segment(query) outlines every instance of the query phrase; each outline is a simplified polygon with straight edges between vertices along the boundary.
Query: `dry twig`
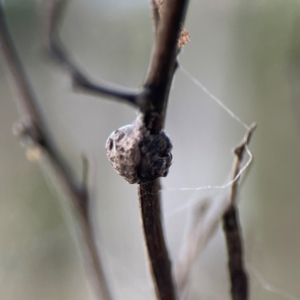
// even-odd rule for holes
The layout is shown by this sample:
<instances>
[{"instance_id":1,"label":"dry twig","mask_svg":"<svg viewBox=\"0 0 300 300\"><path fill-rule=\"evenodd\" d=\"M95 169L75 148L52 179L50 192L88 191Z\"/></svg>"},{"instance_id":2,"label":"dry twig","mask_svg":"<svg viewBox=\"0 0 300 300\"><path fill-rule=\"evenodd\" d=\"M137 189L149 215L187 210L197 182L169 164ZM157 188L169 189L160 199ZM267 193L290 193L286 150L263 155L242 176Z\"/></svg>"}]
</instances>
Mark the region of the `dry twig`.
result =
<instances>
[{"instance_id":1,"label":"dry twig","mask_svg":"<svg viewBox=\"0 0 300 300\"><path fill-rule=\"evenodd\" d=\"M148 76L145 85L147 104L141 110L144 115L144 121L145 125L152 134L158 134L163 128L165 119L165 115L171 82L176 68L177 44L184 19L188 1L186 0L166 0L164 13L157 23L156 35L153 55ZM178 298L171 270L171 265L166 247L163 233L159 191L159 179L148 183L143 183L138 186L139 198L145 238L153 277L154 279L157 299L166 300L174 300Z\"/></svg>"},{"instance_id":2,"label":"dry twig","mask_svg":"<svg viewBox=\"0 0 300 300\"><path fill-rule=\"evenodd\" d=\"M238 178L232 183L230 194L230 205L223 217L223 228L226 240L228 255L228 264L231 282L231 292L232 300L248 300L248 280L243 261L243 254L242 235L239 222L239 216L238 209L236 205L236 201L238 188L239 178ZM233 178L236 178L240 171L244 155L256 126L254 123L250 128L241 145L235 148L234 152L236 156L236 160L234 166Z\"/></svg>"},{"instance_id":3,"label":"dry twig","mask_svg":"<svg viewBox=\"0 0 300 300\"><path fill-rule=\"evenodd\" d=\"M237 157L233 167L233 182L229 197L224 198L221 202L215 200L212 204L207 200L199 202L199 208L195 209L193 226L190 231L185 242L184 242L181 256L176 266L176 281L178 286L179 294L183 294L187 284L191 269L195 260L199 255L215 232L222 217L228 217L227 213L229 213L229 217L225 222L229 222L233 221L233 227L226 228L225 230L232 229L234 230L230 232L226 232L229 236L227 243L229 258L230 273L233 278L232 281L232 288L234 291L239 290L236 286L240 281L244 280L244 290L239 292L247 295L247 281L246 277L242 275L242 280L238 276L236 280L235 274L245 274L243 267L242 256L241 239L237 221L233 219L231 214L232 210L232 204L235 204L241 166L246 148L250 141L252 134L256 127L254 123L247 132L240 146L236 147L234 151ZM246 298L231 298L234 299L248 299ZM232 223L226 223L228 227ZM203 212L205 209L205 215Z\"/></svg>"},{"instance_id":4,"label":"dry twig","mask_svg":"<svg viewBox=\"0 0 300 300\"><path fill-rule=\"evenodd\" d=\"M77 222L79 238L87 274L92 282L97 299L111 300L112 299L104 273L103 268L97 248L93 230L89 213L89 204L90 200L86 185L79 187L62 161L54 146L42 120L43 119L37 105L37 101L27 75L24 70L13 42L8 29L3 9L3 1L0 0L0 34L1 50L4 56L19 95L17 102L21 118L21 122L15 130L19 136L23 145L27 147L27 156L39 161L41 164L46 165L53 180L55 181L59 188L69 200Z\"/></svg>"},{"instance_id":5,"label":"dry twig","mask_svg":"<svg viewBox=\"0 0 300 300\"><path fill-rule=\"evenodd\" d=\"M65 69L69 74L72 80L73 86L77 89L94 94L109 98L115 99L137 107L137 103L140 92L138 91L132 91L124 88L123 90L118 90L114 88L110 88L104 85L96 84L89 79L76 65L70 58L59 39L58 31L58 27L63 17L67 2L67 0L51 0L46 3L48 6L46 10L46 14L44 28L45 28L44 41L45 45L48 50L50 56L56 60L59 65Z\"/></svg>"}]
</instances>

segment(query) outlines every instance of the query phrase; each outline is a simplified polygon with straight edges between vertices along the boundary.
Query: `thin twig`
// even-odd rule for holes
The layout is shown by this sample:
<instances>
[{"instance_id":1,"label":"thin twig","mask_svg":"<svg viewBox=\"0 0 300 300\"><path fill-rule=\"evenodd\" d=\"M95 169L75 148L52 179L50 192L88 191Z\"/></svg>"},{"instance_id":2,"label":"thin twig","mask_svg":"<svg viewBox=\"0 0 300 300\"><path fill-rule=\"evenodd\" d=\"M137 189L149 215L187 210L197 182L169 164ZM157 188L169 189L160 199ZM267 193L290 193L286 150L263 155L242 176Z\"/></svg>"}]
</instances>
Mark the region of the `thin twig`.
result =
<instances>
[{"instance_id":1,"label":"thin twig","mask_svg":"<svg viewBox=\"0 0 300 300\"><path fill-rule=\"evenodd\" d=\"M183 23L188 3L188 0L164 0L164 6L163 13L158 24L155 41L154 49L148 75L144 87L148 93L147 98L150 102L144 111L142 111L145 115L145 125L152 133L157 134L164 127L165 115L169 94L170 87L176 67L176 57L178 53L178 41Z\"/></svg>"},{"instance_id":2,"label":"thin twig","mask_svg":"<svg viewBox=\"0 0 300 300\"><path fill-rule=\"evenodd\" d=\"M59 39L58 28L63 16L67 2L67 0L51 0L47 2L48 7L44 25L46 30L44 35L45 39L45 44L51 57L53 57L59 64L62 67L68 72L72 80L73 86L78 89L91 93L125 102L136 107L138 106L137 102L141 99L139 99L141 92L139 91L132 91L128 89L119 90L114 88L110 88L104 85L93 83L76 65L70 58Z\"/></svg>"},{"instance_id":3,"label":"thin twig","mask_svg":"<svg viewBox=\"0 0 300 300\"><path fill-rule=\"evenodd\" d=\"M166 0L164 4L165 8L162 16L159 20L156 32L155 45L149 73L145 84L147 104L141 110L144 115L144 120L145 125L152 134L157 134L163 129L167 104L171 82L176 68L176 55L178 50L177 45L180 32L183 23L188 2L187 0ZM143 183L138 186L138 190L145 240L147 248L157 299L162 300L173 300L178 299L171 268L171 264L165 242L163 231L160 196L158 192L160 184L158 180L146 183ZM153 6L154 13L158 10ZM152 0L152 5L156 3Z\"/></svg>"},{"instance_id":4,"label":"thin twig","mask_svg":"<svg viewBox=\"0 0 300 300\"><path fill-rule=\"evenodd\" d=\"M256 127L254 123L247 132L243 140L242 144L234 150L239 153L239 159L234 161L233 172L232 177L234 181L231 187L231 191L229 197L211 202L206 200L199 203L199 208L194 211L194 219L193 226L187 236L187 240L183 243L184 247L181 251L181 255L176 266L176 281L178 288L179 294L182 295L186 287L193 264L196 259L207 244L211 237L215 232L219 223L222 218L235 202L238 182L242 161L246 148L250 141L252 134ZM230 254L238 254L232 252ZM244 300L248 298L240 298ZM205 213L202 212L205 208ZM238 297L233 299L239 299Z\"/></svg>"},{"instance_id":5,"label":"thin twig","mask_svg":"<svg viewBox=\"0 0 300 300\"><path fill-rule=\"evenodd\" d=\"M239 214L236 202L239 178L238 177L231 186L230 197L230 206L223 216L223 228L226 240L228 256L228 262L231 284L231 294L232 300L248 300L248 279L243 260L243 254L242 235L239 222ZM252 135L256 127L255 123L250 128L243 142L239 146L235 148L234 152L236 156L236 159L234 167L233 178L235 178L240 171L243 158Z\"/></svg>"},{"instance_id":6,"label":"thin twig","mask_svg":"<svg viewBox=\"0 0 300 300\"><path fill-rule=\"evenodd\" d=\"M139 190L140 208L143 221L143 225L146 243L147 248L150 260L152 274L155 281L155 288L157 299L166 300L177 299L176 290L172 276L171 263L168 256L168 253L165 242L163 232L161 216L161 209L160 200L158 195L159 185L159 181L157 180L153 182L144 183L139 186Z\"/></svg>"},{"instance_id":7,"label":"thin twig","mask_svg":"<svg viewBox=\"0 0 300 300\"><path fill-rule=\"evenodd\" d=\"M41 163L46 166L52 175L51 177L68 198L73 209L79 229L78 235L82 249L87 274L90 276L97 299L106 300L112 300L111 296L97 249L91 222L89 216L89 197L86 185L82 187L77 185L59 156L43 123L41 114L38 109L37 102L30 83L17 53L6 23L3 8L3 0L0 0L0 35L1 49L19 94L17 102L21 118L21 122L16 131L19 135L22 141L27 147L27 153L28 157L33 157ZM31 155L34 151L35 155Z\"/></svg>"}]
</instances>

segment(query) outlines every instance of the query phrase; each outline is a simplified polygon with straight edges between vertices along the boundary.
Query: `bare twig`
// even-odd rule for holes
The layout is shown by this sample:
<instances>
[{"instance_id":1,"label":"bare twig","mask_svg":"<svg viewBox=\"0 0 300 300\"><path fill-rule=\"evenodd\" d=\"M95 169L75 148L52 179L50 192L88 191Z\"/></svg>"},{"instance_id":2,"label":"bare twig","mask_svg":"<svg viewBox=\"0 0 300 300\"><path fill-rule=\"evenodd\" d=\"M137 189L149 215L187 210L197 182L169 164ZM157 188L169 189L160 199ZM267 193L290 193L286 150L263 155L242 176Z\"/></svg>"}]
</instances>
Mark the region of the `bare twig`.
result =
<instances>
[{"instance_id":1,"label":"bare twig","mask_svg":"<svg viewBox=\"0 0 300 300\"><path fill-rule=\"evenodd\" d=\"M163 16L159 20L156 32L155 46L148 76L145 85L147 102L145 106L141 108L144 118L144 124L152 134L157 134L163 129L167 104L171 82L176 68L177 45L180 32L183 23L188 2L187 0L166 0ZM151 269L154 282L157 299L164 300L174 300L178 298L177 292L175 287L171 269L171 265L168 254L164 238L161 212L160 195L158 194L159 180L143 183L138 186L139 199L144 232ZM155 16L157 9L153 6Z\"/></svg>"},{"instance_id":2,"label":"bare twig","mask_svg":"<svg viewBox=\"0 0 300 300\"><path fill-rule=\"evenodd\" d=\"M150 102L144 111L142 111L145 115L145 126L154 134L159 132L164 126L165 113L168 100L170 86L176 66L176 56L178 52L178 41L184 20L185 14L187 8L188 0L182 0L178 1L172 0L165 0L163 14L159 22L156 34L154 49L148 75L146 80L145 87L146 91L148 91L147 98Z\"/></svg>"},{"instance_id":3,"label":"bare twig","mask_svg":"<svg viewBox=\"0 0 300 300\"><path fill-rule=\"evenodd\" d=\"M195 219L194 224L189 233L183 247L181 256L176 266L176 281L178 286L179 294L182 295L185 289L193 263L199 255L215 232L217 226L222 218L231 208L233 203L235 202L238 183L241 173L240 171L243 158L246 148L250 141L252 134L256 127L254 123L247 132L243 140L242 144L235 149L235 153L239 155L233 166L233 173L232 177L234 181L231 187L230 196L225 198L220 202L216 200L212 203L206 199L199 203L199 209L196 209L193 218ZM229 256L238 254L239 253L231 250ZM241 263L242 255L240 251L239 258ZM248 299L246 298L232 298L235 299ZM230 243L234 241L234 239L230 239ZM238 238L240 235L239 230L238 232ZM203 209L205 209L205 214L203 213ZM238 250L241 251L241 246ZM243 264L238 265L243 267ZM246 283L246 290L247 288L247 281ZM234 258L230 258L231 261ZM239 240L241 242L240 237Z\"/></svg>"},{"instance_id":4,"label":"bare twig","mask_svg":"<svg viewBox=\"0 0 300 300\"><path fill-rule=\"evenodd\" d=\"M66 4L67 4L67 0L51 0L47 2L48 7L45 22L45 27L46 31L44 36L45 38L45 44L48 49L49 53L69 74L75 88L88 92L115 99L137 107L140 93L139 91L132 91L128 89L118 90L114 88L110 88L104 85L94 83L85 75L83 73L69 57L66 51L63 47L59 39L58 30L59 23L62 19Z\"/></svg>"},{"instance_id":5,"label":"bare twig","mask_svg":"<svg viewBox=\"0 0 300 300\"><path fill-rule=\"evenodd\" d=\"M243 255L242 236L239 221L239 213L236 205L236 201L239 179L238 177L231 186L230 197L230 206L223 216L223 228L226 240L228 255L228 264L231 282L231 294L232 300L248 300L248 279L243 260ZM239 146L235 148L234 152L236 156L236 159L234 167L233 178L236 177L240 170L244 155L256 126L254 123L248 131L243 142Z\"/></svg>"},{"instance_id":6,"label":"bare twig","mask_svg":"<svg viewBox=\"0 0 300 300\"><path fill-rule=\"evenodd\" d=\"M20 137L22 143L28 147L27 152L28 156L37 160L48 167L51 172L53 178L59 187L70 200L77 222L79 229L79 238L85 260L84 261L87 273L90 276L97 299L108 300L112 299L97 250L91 222L89 216L89 197L86 186L80 187L77 185L59 156L47 132L43 123L42 118L37 106L37 101L16 50L7 26L3 9L3 0L0 0L0 35L1 49L13 78L16 87L19 93L17 100L18 106L22 120L20 125L16 128L16 132Z\"/></svg>"},{"instance_id":7,"label":"bare twig","mask_svg":"<svg viewBox=\"0 0 300 300\"><path fill-rule=\"evenodd\" d=\"M155 290L158 299L168 300L171 299L177 299L176 291L172 277L171 264L169 260L168 253L165 243L162 226L160 200L158 196L159 185L159 181L157 180L153 182L144 183L139 186L139 193L140 205L146 244L150 260L151 269L155 282Z\"/></svg>"}]
</instances>

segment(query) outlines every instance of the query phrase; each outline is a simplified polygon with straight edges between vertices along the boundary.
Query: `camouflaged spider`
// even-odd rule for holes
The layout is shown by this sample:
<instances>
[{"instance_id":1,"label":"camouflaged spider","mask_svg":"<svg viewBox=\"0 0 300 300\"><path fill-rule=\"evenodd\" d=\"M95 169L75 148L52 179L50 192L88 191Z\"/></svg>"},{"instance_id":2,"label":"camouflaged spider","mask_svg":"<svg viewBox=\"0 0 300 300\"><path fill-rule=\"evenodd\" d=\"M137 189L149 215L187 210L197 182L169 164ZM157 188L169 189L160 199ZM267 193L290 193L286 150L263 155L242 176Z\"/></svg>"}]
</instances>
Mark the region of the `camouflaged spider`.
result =
<instances>
[{"instance_id":1,"label":"camouflaged spider","mask_svg":"<svg viewBox=\"0 0 300 300\"><path fill-rule=\"evenodd\" d=\"M163 177L167 176L172 160L172 153L171 155L172 146L171 141L164 131L162 131L158 134L150 134L149 130L145 128L140 116L131 124L120 128L112 133L107 140L106 147L107 156L116 172L124 178L128 182L132 184L150 181L157 179L159 177Z\"/></svg>"}]
</instances>

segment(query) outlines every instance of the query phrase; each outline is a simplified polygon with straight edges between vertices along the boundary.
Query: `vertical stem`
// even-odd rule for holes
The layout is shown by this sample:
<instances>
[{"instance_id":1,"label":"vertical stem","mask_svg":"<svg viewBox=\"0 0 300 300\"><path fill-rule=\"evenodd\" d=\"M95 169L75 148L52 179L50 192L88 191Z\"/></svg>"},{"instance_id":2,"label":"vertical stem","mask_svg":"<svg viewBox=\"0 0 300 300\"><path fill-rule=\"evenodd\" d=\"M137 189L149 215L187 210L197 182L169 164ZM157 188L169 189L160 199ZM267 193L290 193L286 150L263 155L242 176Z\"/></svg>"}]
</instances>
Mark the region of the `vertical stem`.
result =
<instances>
[{"instance_id":1,"label":"vertical stem","mask_svg":"<svg viewBox=\"0 0 300 300\"><path fill-rule=\"evenodd\" d=\"M178 51L178 41L183 24L188 3L188 0L165 0L162 17L158 19L157 13L155 24L156 28L155 40L155 44L148 75L144 85L147 105L139 107L144 116L144 124L151 134L157 134L164 128L165 116L171 83L177 66L176 59ZM163 230L162 222L160 198L158 193L159 187L159 180L140 184L138 188L140 207L145 239L155 291L158 300L174 300L178 299L177 290L175 286L171 268L171 264L166 246ZM152 0L152 9L156 10L155 4Z\"/></svg>"},{"instance_id":2,"label":"vertical stem","mask_svg":"<svg viewBox=\"0 0 300 300\"><path fill-rule=\"evenodd\" d=\"M144 87L148 92L147 99L150 103L144 109L142 106L141 110L145 115L145 126L154 134L158 134L164 126L165 116L172 79L177 66L176 58L178 53L178 41L183 24L188 4L188 0L164 0L163 13L157 25L156 30L155 43L147 78Z\"/></svg>"},{"instance_id":3,"label":"vertical stem","mask_svg":"<svg viewBox=\"0 0 300 300\"><path fill-rule=\"evenodd\" d=\"M177 299L176 291L172 275L171 264L165 242L164 238L161 214L161 207L160 198L158 193L159 187L159 179L153 182L143 183L138 186L139 197L141 214L146 245L150 261L150 267L155 286L155 290L157 299L164 300L173 300Z\"/></svg>"},{"instance_id":4,"label":"vertical stem","mask_svg":"<svg viewBox=\"0 0 300 300\"><path fill-rule=\"evenodd\" d=\"M242 233L239 221L239 213L236 204L238 185L240 177L237 177L240 172L241 167L244 155L253 133L256 127L256 124L252 124L249 129L241 145L235 148L234 153L236 157L234 166L233 179L234 181L232 185L229 198L230 200L230 205L223 217L223 228L225 236L228 256L228 264L231 283L231 292L232 300L247 300L249 296L248 293L248 279L244 264L243 257Z\"/></svg>"},{"instance_id":5,"label":"vertical stem","mask_svg":"<svg viewBox=\"0 0 300 300\"><path fill-rule=\"evenodd\" d=\"M223 227L225 234L226 241L228 254L228 264L231 283L231 292L232 300L248 300L248 280L247 275L244 269L243 257L242 234L240 228L239 219L239 215L238 210L235 204L233 203L224 215L223 218Z\"/></svg>"}]
</instances>

